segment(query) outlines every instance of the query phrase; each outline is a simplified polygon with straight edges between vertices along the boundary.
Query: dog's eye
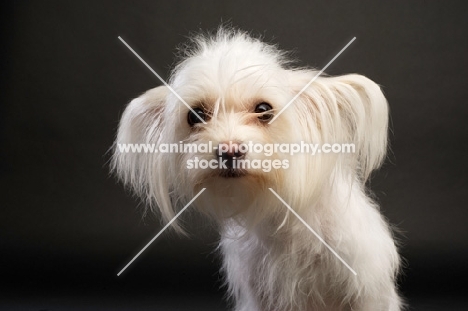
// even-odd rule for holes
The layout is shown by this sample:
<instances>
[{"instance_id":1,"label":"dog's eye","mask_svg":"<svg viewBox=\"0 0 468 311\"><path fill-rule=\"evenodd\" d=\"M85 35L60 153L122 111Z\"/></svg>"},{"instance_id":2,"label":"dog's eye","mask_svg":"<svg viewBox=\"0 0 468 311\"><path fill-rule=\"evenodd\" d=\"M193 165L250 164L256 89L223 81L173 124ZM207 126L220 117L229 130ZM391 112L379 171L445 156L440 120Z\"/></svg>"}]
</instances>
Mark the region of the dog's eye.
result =
<instances>
[{"instance_id":1,"label":"dog's eye","mask_svg":"<svg viewBox=\"0 0 468 311\"><path fill-rule=\"evenodd\" d=\"M273 118L273 114L271 113L265 113L273 109L271 105L267 103L263 102L262 103L258 104L255 109L255 113L260 113L262 114L258 116L258 119L261 121L268 121L272 119Z\"/></svg>"},{"instance_id":2,"label":"dog's eye","mask_svg":"<svg viewBox=\"0 0 468 311\"><path fill-rule=\"evenodd\" d=\"M193 110L191 110L188 112L187 119L189 125L192 126L197 123L201 123L202 121L200 120L206 120L206 116L204 111L200 108L193 108ZM199 117L196 116L198 115Z\"/></svg>"}]
</instances>

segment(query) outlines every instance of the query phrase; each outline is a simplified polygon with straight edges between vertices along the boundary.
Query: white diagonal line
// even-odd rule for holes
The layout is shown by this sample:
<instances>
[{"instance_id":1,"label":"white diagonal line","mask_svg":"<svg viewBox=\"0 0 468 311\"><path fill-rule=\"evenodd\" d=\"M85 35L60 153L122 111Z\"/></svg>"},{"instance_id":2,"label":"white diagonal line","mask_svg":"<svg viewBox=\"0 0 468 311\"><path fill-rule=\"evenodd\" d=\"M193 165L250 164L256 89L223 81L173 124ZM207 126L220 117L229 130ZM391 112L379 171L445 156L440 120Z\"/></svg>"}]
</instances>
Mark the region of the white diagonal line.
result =
<instances>
[{"instance_id":1,"label":"white diagonal line","mask_svg":"<svg viewBox=\"0 0 468 311\"><path fill-rule=\"evenodd\" d=\"M119 36L118 35L119 40L140 60L163 84L184 104L188 107L187 108L191 110L200 120L202 123L207 124L199 115L199 114L194 111L173 89L173 88L166 83L161 77L161 76L156 73L136 52L125 42L126 41Z\"/></svg>"},{"instance_id":2,"label":"white diagonal line","mask_svg":"<svg viewBox=\"0 0 468 311\"><path fill-rule=\"evenodd\" d=\"M286 202L271 188L268 189L288 208L305 226L323 243L340 261L355 275L357 275L357 274L340 256L324 241L322 237L321 237L303 220Z\"/></svg>"},{"instance_id":3,"label":"white diagonal line","mask_svg":"<svg viewBox=\"0 0 468 311\"><path fill-rule=\"evenodd\" d=\"M357 37L353 37L348 43L348 44L339 51L332 60L329 61L326 65L318 74L314 76L312 80L303 87L300 92L299 92L281 109L279 113L275 115L273 119L268 122L268 124L270 124L274 121L298 98L315 80L333 63L351 44L356 38Z\"/></svg>"},{"instance_id":4,"label":"white diagonal line","mask_svg":"<svg viewBox=\"0 0 468 311\"><path fill-rule=\"evenodd\" d=\"M167 223L151 241L147 243L145 247L127 264L117 275L118 276L124 272L147 248L176 220L196 199L202 192L206 190L206 188L202 188L198 193L191 201L186 204L183 209L178 212L171 221Z\"/></svg>"}]
</instances>

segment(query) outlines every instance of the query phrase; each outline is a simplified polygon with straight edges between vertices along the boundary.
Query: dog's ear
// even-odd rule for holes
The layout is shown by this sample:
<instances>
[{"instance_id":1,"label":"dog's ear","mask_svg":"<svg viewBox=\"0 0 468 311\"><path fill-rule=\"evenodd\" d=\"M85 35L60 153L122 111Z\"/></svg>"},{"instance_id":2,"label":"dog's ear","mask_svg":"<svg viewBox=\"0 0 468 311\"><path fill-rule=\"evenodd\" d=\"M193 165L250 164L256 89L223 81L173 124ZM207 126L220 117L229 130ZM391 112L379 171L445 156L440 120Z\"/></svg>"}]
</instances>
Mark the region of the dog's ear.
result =
<instances>
[{"instance_id":1,"label":"dog's ear","mask_svg":"<svg viewBox=\"0 0 468 311\"><path fill-rule=\"evenodd\" d=\"M164 218L170 220L174 214L170 202L168 186L165 179L165 170L160 167L162 165L157 153L142 149L138 152L130 148L130 144L136 146L146 144L148 146L157 145L161 138L165 121L164 114L166 107L166 99L169 93L168 87L161 86L150 90L139 97L131 101L126 108L121 119L115 144L111 166L113 171L122 180L124 184L132 188L138 196L146 200L145 205L152 209L158 205Z\"/></svg>"},{"instance_id":2,"label":"dog's ear","mask_svg":"<svg viewBox=\"0 0 468 311\"><path fill-rule=\"evenodd\" d=\"M313 118L318 124L322 139L322 143L351 143L355 145L355 157L348 157L353 160L352 166L357 168L361 180L365 182L372 171L380 166L385 158L387 147L388 115L388 104L379 86L369 79L361 75L350 74L336 77L319 77L304 91L303 98L308 104L308 111L313 113ZM313 78L316 72L302 72L302 81L308 80L305 84ZM304 79L305 74L308 78Z\"/></svg>"},{"instance_id":3,"label":"dog's ear","mask_svg":"<svg viewBox=\"0 0 468 311\"><path fill-rule=\"evenodd\" d=\"M125 109L120 122L117 137L117 143L131 143L135 144L150 143L161 128L163 121L163 111L165 106L164 104L169 91L166 86L160 86L146 92L139 97L132 100Z\"/></svg>"}]
</instances>

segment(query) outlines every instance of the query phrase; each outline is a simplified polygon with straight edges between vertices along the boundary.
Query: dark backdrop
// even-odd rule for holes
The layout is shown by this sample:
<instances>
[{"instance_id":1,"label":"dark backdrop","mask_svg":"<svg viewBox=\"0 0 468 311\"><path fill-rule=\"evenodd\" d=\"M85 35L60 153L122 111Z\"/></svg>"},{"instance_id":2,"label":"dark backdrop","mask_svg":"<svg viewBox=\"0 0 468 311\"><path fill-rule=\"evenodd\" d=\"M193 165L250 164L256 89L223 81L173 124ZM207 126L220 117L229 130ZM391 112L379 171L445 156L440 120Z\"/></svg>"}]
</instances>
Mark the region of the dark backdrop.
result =
<instances>
[{"instance_id":1,"label":"dark backdrop","mask_svg":"<svg viewBox=\"0 0 468 311\"><path fill-rule=\"evenodd\" d=\"M160 84L154 75L138 61L116 37L121 36L140 53L153 68L165 78L173 61L174 49L190 31L215 28L222 20L258 34L288 50L294 50L302 65L321 67L354 36L358 38L327 71L331 74L356 73L364 74L383 86L391 108L391 153L383 169L376 174L371 184L388 219L400 229L401 252L408 262L400 281L402 290L414 310L466 310L468 246L467 175L468 61L468 6L466 1L371 1L286 1L257 2L245 1L34 1L15 1L2 5L2 39L0 133L1 206L0 307L9 310L148 310L228 310L223 302L218 259L212 252L217 236L201 220L188 213L182 217L192 235L187 239L166 231L120 278L115 275L162 227L157 217L143 217L138 202L109 175L107 152L113 141L119 118L127 102L146 90Z\"/></svg>"}]
</instances>

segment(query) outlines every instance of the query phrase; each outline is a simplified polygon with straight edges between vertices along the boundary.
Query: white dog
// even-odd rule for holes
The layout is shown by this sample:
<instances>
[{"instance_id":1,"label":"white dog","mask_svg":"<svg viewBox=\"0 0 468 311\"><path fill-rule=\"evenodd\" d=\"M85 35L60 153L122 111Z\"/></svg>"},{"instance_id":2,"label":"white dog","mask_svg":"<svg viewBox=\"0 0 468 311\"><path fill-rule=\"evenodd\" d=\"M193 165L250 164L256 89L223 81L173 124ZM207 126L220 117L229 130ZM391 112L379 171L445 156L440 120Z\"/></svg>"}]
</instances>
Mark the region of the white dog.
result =
<instances>
[{"instance_id":1,"label":"white dog","mask_svg":"<svg viewBox=\"0 0 468 311\"><path fill-rule=\"evenodd\" d=\"M173 144L228 144L227 149L207 153L196 151L173 154L163 152L143 153L122 153L116 147L113 159L113 167L117 174L142 197L150 208L158 208L165 222L171 220L177 211L194 197L202 188L207 188L193 203L197 209L215 220L221 235L219 248L223 256L223 267L229 292L234 301L236 311L401 310L401 300L397 293L395 282L400 262L391 231L371 198L366 193L365 184L371 172L380 166L385 157L387 142L388 106L379 86L363 76L354 74L335 77L319 77L280 114L281 109L318 73L314 70L294 68L284 52L241 31L220 29L215 35L197 35L184 49L184 57L173 71L169 84L173 90L163 86L152 89L130 103L123 114L116 143L146 143L158 146ZM263 153L241 150L240 146L249 142L266 145L279 143L354 144L355 153L339 153L294 154L278 151L268 156ZM234 164L240 159L260 163L277 163L274 169L238 167ZM219 159L224 165L219 168L205 169L192 165L197 161ZM173 228L182 231L180 224L174 223ZM301 222L301 217L317 235ZM290 206L298 215L293 214L284 203ZM283 203L269 188L278 194ZM181 99L193 109L186 107Z\"/></svg>"}]
</instances>

